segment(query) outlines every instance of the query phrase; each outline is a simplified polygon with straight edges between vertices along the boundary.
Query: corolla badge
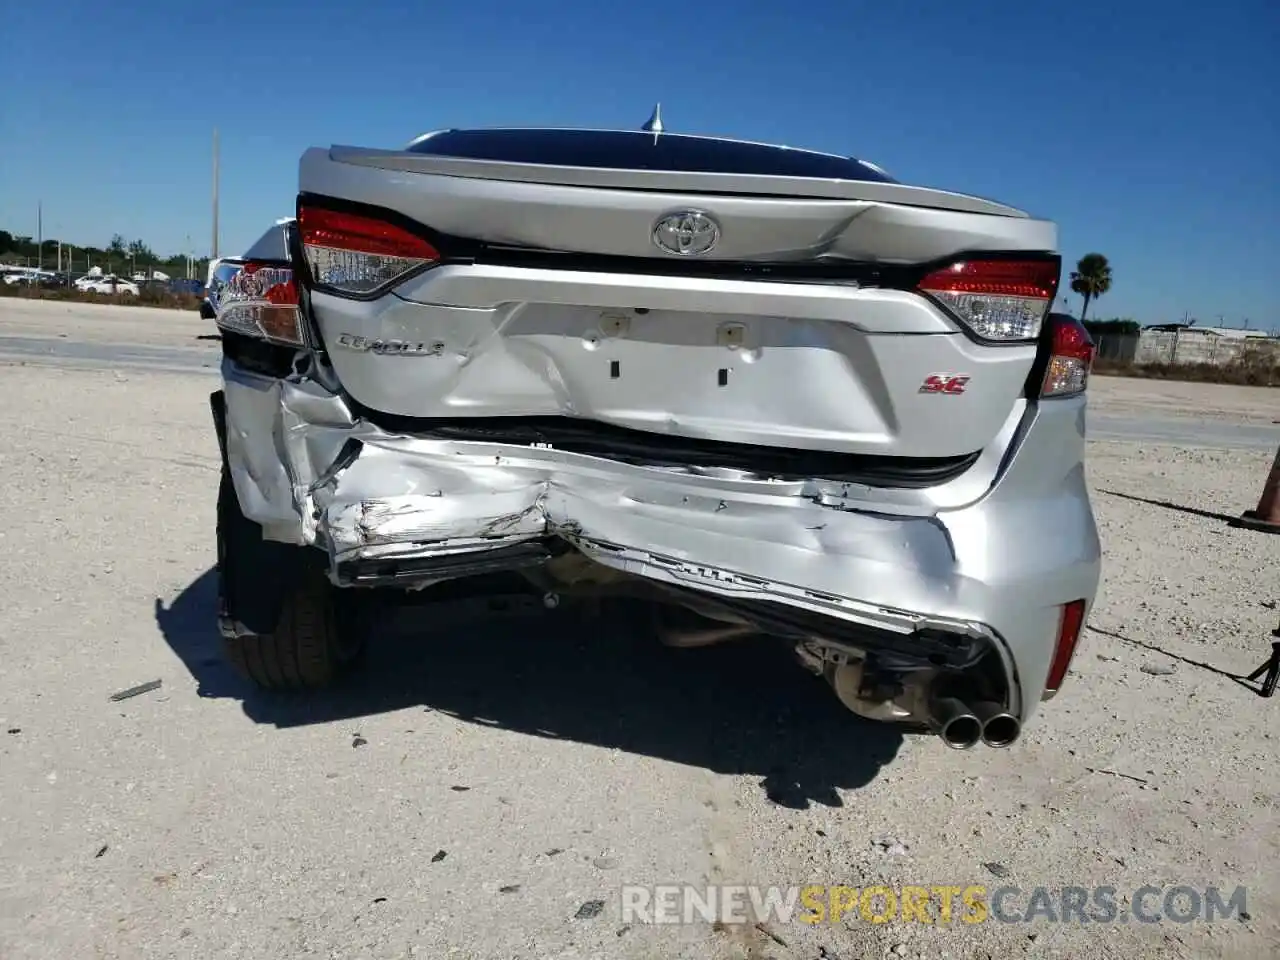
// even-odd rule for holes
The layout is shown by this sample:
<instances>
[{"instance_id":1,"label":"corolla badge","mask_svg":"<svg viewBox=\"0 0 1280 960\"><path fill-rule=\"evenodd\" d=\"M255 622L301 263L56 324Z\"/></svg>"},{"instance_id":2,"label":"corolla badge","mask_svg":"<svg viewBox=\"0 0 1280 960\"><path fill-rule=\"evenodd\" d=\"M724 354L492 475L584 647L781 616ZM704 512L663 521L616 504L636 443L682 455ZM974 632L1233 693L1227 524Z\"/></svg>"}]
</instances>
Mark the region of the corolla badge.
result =
<instances>
[{"instance_id":1,"label":"corolla badge","mask_svg":"<svg viewBox=\"0 0 1280 960\"><path fill-rule=\"evenodd\" d=\"M445 346L444 342L408 341L393 339L372 338L344 332L337 337L337 345L343 348L359 352L370 352L378 355L412 357L442 357Z\"/></svg>"},{"instance_id":2,"label":"corolla badge","mask_svg":"<svg viewBox=\"0 0 1280 960\"><path fill-rule=\"evenodd\" d=\"M656 221L652 233L652 242L661 250L679 256L701 256L711 251L719 241L721 233L720 225L709 214L696 210L682 210L665 215Z\"/></svg>"}]
</instances>

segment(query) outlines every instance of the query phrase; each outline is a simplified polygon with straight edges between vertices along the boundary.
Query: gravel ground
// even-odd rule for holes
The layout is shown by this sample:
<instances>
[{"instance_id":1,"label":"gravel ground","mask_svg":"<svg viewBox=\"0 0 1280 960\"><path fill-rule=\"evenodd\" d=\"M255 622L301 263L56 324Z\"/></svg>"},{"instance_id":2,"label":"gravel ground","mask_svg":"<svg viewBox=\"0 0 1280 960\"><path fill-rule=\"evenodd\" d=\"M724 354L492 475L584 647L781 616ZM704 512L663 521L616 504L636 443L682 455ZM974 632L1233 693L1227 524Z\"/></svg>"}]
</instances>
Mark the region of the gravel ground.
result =
<instances>
[{"instance_id":1,"label":"gravel ground","mask_svg":"<svg viewBox=\"0 0 1280 960\"><path fill-rule=\"evenodd\" d=\"M1169 418L1214 422L1223 421L1254 425L1280 425L1280 389L1115 377L1095 377L1091 386L1091 400L1097 412L1110 416L1133 415L1154 418Z\"/></svg>"},{"instance_id":2,"label":"gravel ground","mask_svg":"<svg viewBox=\"0 0 1280 960\"><path fill-rule=\"evenodd\" d=\"M5 525L0 526L0 876L0 958L163 957L756 958L1275 957L1280 938L1280 699L1262 700L1235 679L1260 664L1280 616L1280 538L1229 528L1225 521L1256 502L1272 453L1094 441L1089 468L1106 551L1105 585L1070 682L1010 751L949 752L937 741L855 721L816 680L752 646L685 651L654 649L621 624L576 625L555 616L449 620L428 637L389 627L353 685L309 700L258 698L222 667L211 622L215 444L207 415L208 376L12 364L0 366L0 404L11 413L0 427ZM1187 924L868 924L854 916L838 924L735 927L622 925L619 886L671 882L769 884L1115 886L1119 899L1143 886L1248 887L1247 919ZM1192 418L1198 402L1224 423L1261 423L1248 393L1201 385L1097 380L1099 411ZM96 316L71 332L85 342L117 336ZM0 312L0 334L58 336L59 326L30 331ZM118 703L109 694L156 678L162 688Z\"/></svg>"},{"instance_id":3,"label":"gravel ground","mask_svg":"<svg viewBox=\"0 0 1280 960\"><path fill-rule=\"evenodd\" d=\"M197 337L214 333L215 329L210 321L202 320L197 312L138 306L33 300L6 297L0 299L0 335L18 337L72 338L83 342L146 344L161 346L186 347L196 345ZM207 348L217 354L216 343Z\"/></svg>"}]
</instances>

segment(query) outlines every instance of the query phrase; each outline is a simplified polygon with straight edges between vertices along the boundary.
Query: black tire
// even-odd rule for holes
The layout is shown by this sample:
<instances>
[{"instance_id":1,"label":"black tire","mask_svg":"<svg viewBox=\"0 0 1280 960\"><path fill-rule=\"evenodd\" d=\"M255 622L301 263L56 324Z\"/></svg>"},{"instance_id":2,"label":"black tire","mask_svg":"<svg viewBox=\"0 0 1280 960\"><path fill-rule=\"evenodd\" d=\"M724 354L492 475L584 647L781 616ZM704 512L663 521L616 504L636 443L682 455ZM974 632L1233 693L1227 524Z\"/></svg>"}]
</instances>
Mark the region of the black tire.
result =
<instances>
[{"instance_id":1,"label":"black tire","mask_svg":"<svg viewBox=\"0 0 1280 960\"><path fill-rule=\"evenodd\" d=\"M229 473L223 468L218 499L218 591L225 657L236 673L264 689L310 689L324 687L336 680L358 661L363 645L363 632L355 614L356 606L330 584L314 549L263 541L260 527L243 516Z\"/></svg>"},{"instance_id":2,"label":"black tire","mask_svg":"<svg viewBox=\"0 0 1280 960\"><path fill-rule=\"evenodd\" d=\"M274 632L267 634L238 634L224 637L224 652L229 663L238 674L264 689L312 689L327 686L343 673L350 659L342 656L331 588L327 582L308 574L305 582L283 599Z\"/></svg>"}]
</instances>

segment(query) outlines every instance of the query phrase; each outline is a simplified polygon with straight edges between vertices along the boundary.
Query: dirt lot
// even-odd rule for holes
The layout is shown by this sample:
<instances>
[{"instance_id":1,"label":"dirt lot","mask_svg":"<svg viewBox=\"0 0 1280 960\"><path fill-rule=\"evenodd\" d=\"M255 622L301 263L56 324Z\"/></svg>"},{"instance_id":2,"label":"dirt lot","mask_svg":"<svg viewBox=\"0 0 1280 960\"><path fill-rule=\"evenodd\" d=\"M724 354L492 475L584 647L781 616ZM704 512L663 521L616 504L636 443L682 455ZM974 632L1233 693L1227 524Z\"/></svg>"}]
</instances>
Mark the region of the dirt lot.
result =
<instances>
[{"instance_id":1,"label":"dirt lot","mask_svg":"<svg viewBox=\"0 0 1280 960\"><path fill-rule=\"evenodd\" d=\"M1280 933L1280 699L1262 700L1236 679L1261 663L1280 617L1280 538L1235 530L1224 521L1255 503L1274 450L1183 447L1129 440L1093 442L1089 470L1106 550L1104 589L1068 688L1037 715L1021 744L1007 751L948 752L939 742L857 722L816 682L763 649L656 650L616 623L577 628L561 618L459 619L424 637L391 622L357 683L314 699L271 701L253 695L221 666L211 622L215 446L206 408L211 376L65 363L55 355L0 358L4 522L0 545L0 958L163 957L756 958L1275 957ZM618 915L621 884L705 883L1019 886L1012 912L1022 912L1034 887L1112 885L1120 902L1143 886L1247 887L1247 918L1191 923L868 924L854 913L839 923L745 928L623 926ZM1097 379L1093 396L1098 413L1258 427L1280 416L1243 388ZM0 317L0 341L49 337L86 345L153 342L154 323L76 314ZM196 317L161 333L175 350L205 350ZM156 678L161 689L116 704L109 694Z\"/></svg>"},{"instance_id":2,"label":"dirt lot","mask_svg":"<svg viewBox=\"0 0 1280 960\"><path fill-rule=\"evenodd\" d=\"M1095 377L1091 389L1091 400L1097 410L1111 416L1139 416L1233 422L1254 425L1272 425L1280 423L1280 398L1274 390L1254 387L1136 379L1116 377Z\"/></svg>"},{"instance_id":3,"label":"dirt lot","mask_svg":"<svg viewBox=\"0 0 1280 960\"><path fill-rule=\"evenodd\" d=\"M201 319L198 312L125 305L105 305L35 300L7 299L0 301L0 337L48 337L117 344L149 344L159 346L192 347L200 343L196 338L216 332L211 322Z\"/></svg>"}]
</instances>

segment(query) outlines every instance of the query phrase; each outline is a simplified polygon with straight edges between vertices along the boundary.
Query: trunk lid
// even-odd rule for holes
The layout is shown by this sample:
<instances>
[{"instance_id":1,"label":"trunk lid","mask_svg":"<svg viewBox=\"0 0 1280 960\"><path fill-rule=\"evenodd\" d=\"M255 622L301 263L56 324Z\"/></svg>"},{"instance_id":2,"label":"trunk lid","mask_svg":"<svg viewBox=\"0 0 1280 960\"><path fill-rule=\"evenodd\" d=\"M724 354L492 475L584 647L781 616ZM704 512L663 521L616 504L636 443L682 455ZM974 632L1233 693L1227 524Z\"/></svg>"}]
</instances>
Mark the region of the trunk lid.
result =
<instances>
[{"instance_id":1,"label":"trunk lid","mask_svg":"<svg viewBox=\"0 0 1280 960\"><path fill-rule=\"evenodd\" d=\"M352 397L372 411L454 431L459 421L499 418L571 418L578 431L592 423L654 436L862 456L931 459L968 456L992 442L1018 402L1037 353L1034 342L992 345L974 337L956 317L903 281L929 264L985 252L1050 254L1057 244L1054 225L998 203L894 182L878 168L859 161L778 147L652 133L559 131L449 131L419 139L404 152L320 147L304 154L300 171L301 203L342 203L414 229L426 228L444 261L367 300L318 290L311 303L337 374ZM654 235L666 217L705 214L718 232L713 246L696 257L671 254Z\"/></svg>"},{"instance_id":2,"label":"trunk lid","mask_svg":"<svg viewBox=\"0 0 1280 960\"><path fill-rule=\"evenodd\" d=\"M781 262L835 260L886 263L922 263L970 250L1054 250L1055 226L1006 205L940 190L896 183L874 166L861 161L781 147L664 134L582 131L484 131L447 131L418 140L406 150L390 151L347 147L315 148L304 153L300 168L300 191L392 209L447 236L516 247L646 258L658 254L651 242L654 221L673 210L710 208L721 229L720 241L699 260Z\"/></svg>"}]
</instances>

